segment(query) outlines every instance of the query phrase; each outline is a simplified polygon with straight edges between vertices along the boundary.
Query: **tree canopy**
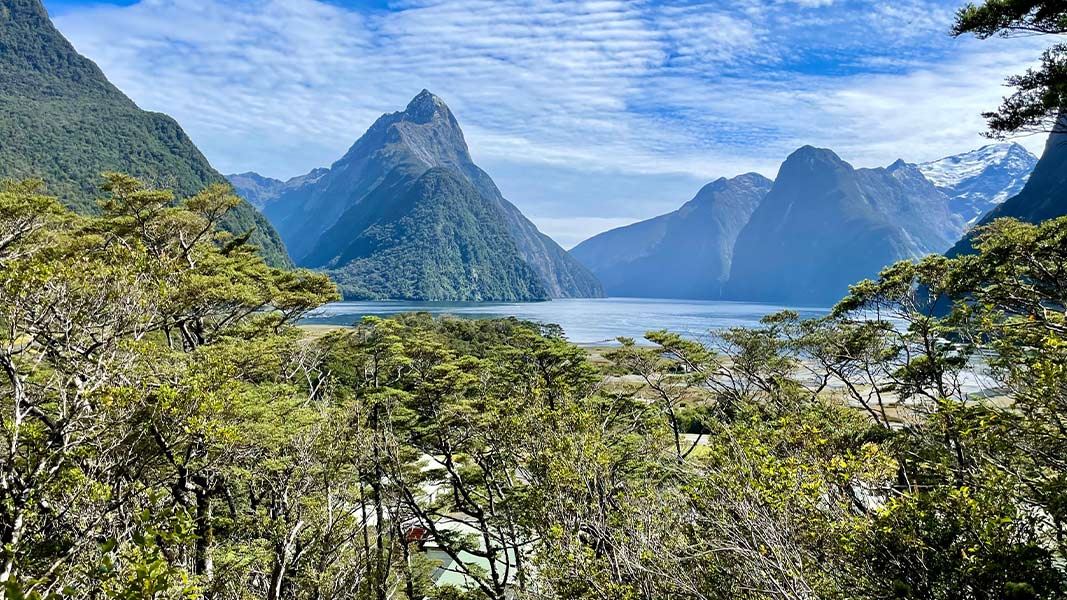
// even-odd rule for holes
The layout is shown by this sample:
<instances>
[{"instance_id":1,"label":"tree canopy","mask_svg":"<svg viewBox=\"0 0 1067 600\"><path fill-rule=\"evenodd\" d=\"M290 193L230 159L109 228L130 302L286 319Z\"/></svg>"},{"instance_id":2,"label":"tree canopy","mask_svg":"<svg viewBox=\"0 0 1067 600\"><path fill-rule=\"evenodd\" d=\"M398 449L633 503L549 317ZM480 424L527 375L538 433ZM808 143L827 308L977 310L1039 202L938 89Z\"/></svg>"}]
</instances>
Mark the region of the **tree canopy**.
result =
<instances>
[{"instance_id":1,"label":"tree canopy","mask_svg":"<svg viewBox=\"0 0 1067 600\"><path fill-rule=\"evenodd\" d=\"M983 114L988 121L990 136L999 137L1017 133L1062 131L1063 125L1059 120L1063 110L1067 105L1067 44L1055 43L1042 54L1040 66L1009 78L1006 83L1017 90L1006 98L998 110ZM1008 37L1042 35L1058 36L1067 33L1067 7L1057 0L986 0L981 5L969 4L959 10L952 32L957 36L971 34L983 39L997 36Z\"/></svg>"},{"instance_id":2,"label":"tree canopy","mask_svg":"<svg viewBox=\"0 0 1067 600\"><path fill-rule=\"evenodd\" d=\"M39 192L39 182L7 183L0 191L0 435L0 579L4 598L403 598L980 599L1053 599L1067 594L1067 488L1065 450L1067 218L1034 225L998 220L976 237L976 255L893 264L876 280L858 283L828 317L806 321L789 312L767 316L759 328L719 331L706 343L659 331L596 353L570 344L556 327L511 320L467 320L403 314L325 333L294 326L306 312L338 295L322 274L271 269L245 242L214 228L237 200L217 185L181 202L126 175L110 174L100 217L78 216ZM951 315L936 307L935 294L955 299Z\"/></svg>"}]
</instances>

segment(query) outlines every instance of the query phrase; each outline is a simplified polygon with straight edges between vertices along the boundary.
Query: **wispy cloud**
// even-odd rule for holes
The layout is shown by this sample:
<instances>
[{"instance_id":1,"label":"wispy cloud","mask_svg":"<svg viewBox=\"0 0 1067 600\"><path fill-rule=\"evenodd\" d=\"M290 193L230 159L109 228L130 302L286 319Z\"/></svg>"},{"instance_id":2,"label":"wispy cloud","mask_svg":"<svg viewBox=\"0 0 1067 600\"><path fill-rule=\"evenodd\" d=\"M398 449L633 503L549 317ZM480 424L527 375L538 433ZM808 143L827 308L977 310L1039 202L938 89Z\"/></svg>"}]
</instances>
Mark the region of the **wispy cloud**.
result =
<instances>
[{"instance_id":1,"label":"wispy cloud","mask_svg":"<svg viewBox=\"0 0 1067 600\"><path fill-rule=\"evenodd\" d=\"M283 178L332 162L382 113L399 109L424 86L444 97L462 122L476 160L501 167L495 175L502 188L548 232L569 242L612 222L620 223L662 212L665 202L654 189L696 188L701 180L753 170L772 176L787 152L806 142L830 147L859 165L885 164L899 157L923 161L982 144L980 112L999 102L1002 77L1026 66L1038 55L1040 40L952 40L947 34L956 0L903 0L889 4L870 0L738 0L709 2L632 0L403 0L378 9L312 0L143 0L130 6L64 6L56 21L63 32L143 107L175 115L217 167L226 172L252 170ZM648 202L605 192L613 175L648 191ZM562 190L550 183L550 176L572 184ZM691 193L673 199L680 205Z\"/></svg>"},{"instance_id":2,"label":"wispy cloud","mask_svg":"<svg viewBox=\"0 0 1067 600\"><path fill-rule=\"evenodd\" d=\"M572 248L581 242L590 237L589 232L602 232L632 224L639 219L620 217L541 217L537 223L539 228L554 232L554 238L563 248L568 249Z\"/></svg>"}]
</instances>

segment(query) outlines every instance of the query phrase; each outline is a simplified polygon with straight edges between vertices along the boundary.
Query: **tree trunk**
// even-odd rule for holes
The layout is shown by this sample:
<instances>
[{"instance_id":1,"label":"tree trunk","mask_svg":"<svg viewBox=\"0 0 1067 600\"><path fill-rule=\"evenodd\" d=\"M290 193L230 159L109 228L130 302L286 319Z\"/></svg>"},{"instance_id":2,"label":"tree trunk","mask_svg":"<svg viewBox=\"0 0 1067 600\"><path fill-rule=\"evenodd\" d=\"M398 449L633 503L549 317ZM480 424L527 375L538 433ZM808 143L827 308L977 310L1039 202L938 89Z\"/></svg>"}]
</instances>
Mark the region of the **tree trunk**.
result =
<instances>
[{"instance_id":1,"label":"tree trunk","mask_svg":"<svg viewBox=\"0 0 1067 600\"><path fill-rule=\"evenodd\" d=\"M212 513L209 493L199 490L196 493L196 518L195 523L196 531L194 574L211 577L213 570L213 563L210 552L213 541Z\"/></svg>"}]
</instances>

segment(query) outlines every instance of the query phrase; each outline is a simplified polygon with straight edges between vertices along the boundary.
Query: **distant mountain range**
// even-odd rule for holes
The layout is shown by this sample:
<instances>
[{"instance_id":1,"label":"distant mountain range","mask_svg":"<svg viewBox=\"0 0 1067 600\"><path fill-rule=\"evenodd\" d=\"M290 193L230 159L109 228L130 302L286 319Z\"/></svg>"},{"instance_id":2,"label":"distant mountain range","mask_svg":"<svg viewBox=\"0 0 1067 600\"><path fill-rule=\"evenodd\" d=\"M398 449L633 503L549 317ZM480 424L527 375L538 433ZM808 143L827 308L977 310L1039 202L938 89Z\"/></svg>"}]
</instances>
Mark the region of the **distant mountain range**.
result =
<instances>
[{"instance_id":1,"label":"distant mountain range","mask_svg":"<svg viewBox=\"0 0 1067 600\"><path fill-rule=\"evenodd\" d=\"M694 198L674 212L603 233L580 244L571 250L572 255L599 277L607 293L613 296L653 296L690 299L720 298L730 274L734 245L737 237L772 186L772 182L759 174L747 174L730 179L722 178L703 187Z\"/></svg>"},{"instance_id":2,"label":"distant mountain range","mask_svg":"<svg viewBox=\"0 0 1067 600\"><path fill-rule=\"evenodd\" d=\"M330 171L325 168L317 168L307 174L284 181L262 176L254 172L249 172L240 174L228 175L227 178L239 193L250 203L258 209L262 210L267 202L280 196L287 191L301 187L306 184L312 183Z\"/></svg>"},{"instance_id":3,"label":"distant mountain range","mask_svg":"<svg viewBox=\"0 0 1067 600\"><path fill-rule=\"evenodd\" d=\"M796 304L829 304L844 295L848 285L897 260L941 252L960 253L971 249L966 230L1005 215L1034 223L1067 214L1067 134L1052 134L1040 161L1017 144L993 144L974 151L916 165L899 161L885 168L855 169L829 150L805 146L786 158L774 182L753 173L710 183L677 211L595 236L566 253L502 196L490 176L473 162L457 119L441 99L424 89L401 111L381 116L338 162L284 182L249 172L228 177L244 199L222 225L237 236L248 232L269 263L284 268L293 264L325 270L335 278L347 298L502 301L610 295L747 300ZM0 0L0 178L42 178L48 191L79 212L96 212L101 171L123 171L184 197L223 179L171 117L141 110L57 31L39 0Z\"/></svg>"},{"instance_id":4,"label":"distant mountain range","mask_svg":"<svg viewBox=\"0 0 1067 600\"><path fill-rule=\"evenodd\" d=\"M998 218L1008 217L1035 224L1047 220L1067 215L1067 116L1063 116L1049 136L1042 155L1022 190L1017 194L997 206L978 221L978 225L986 224ZM955 245L949 252L950 256L972 252L972 241L969 235Z\"/></svg>"},{"instance_id":5,"label":"distant mountain range","mask_svg":"<svg viewBox=\"0 0 1067 600\"><path fill-rule=\"evenodd\" d=\"M963 232L962 224L950 212L944 197L914 166L898 161L888 168L855 169L829 150L805 147L796 151L785 160L772 187L738 237L725 298L796 304L830 305L843 296L851 283L876 275L881 268L898 260L946 251Z\"/></svg>"},{"instance_id":6,"label":"distant mountain range","mask_svg":"<svg viewBox=\"0 0 1067 600\"><path fill-rule=\"evenodd\" d=\"M1020 192L1037 164L1037 158L1018 143L999 143L985 146L973 151L917 165L924 176L949 198L950 209L962 218L968 226L972 226L997 206Z\"/></svg>"},{"instance_id":7,"label":"distant mountain range","mask_svg":"<svg viewBox=\"0 0 1067 600\"><path fill-rule=\"evenodd\" d=\"M297 265L328 270L349 299L415 299L422 300L509 301L601 296L604 292L595 276L538 229L502 196L490 176L474 164L457 120L442 99L423 89L402 112L384 115L332 166L283 183L251 172L229 178L241 195L261 208L282 235Z\"/></svg>"},{"instance_id":8,"label":"distant mountain range","mask_svg":"<svg viewBox=\"0 0 1067 600\"><path fill-rule=\"evenodd\" d=\"M805 146L788 157L774 182L753 174L710 184L680 210L595 236L573 248L572 254L602 279L608 295L625 296L724 299L816 305L832 304L847 292L847 287L895 261L948 250L976 220L974 211L997 206L1021 187L1036 159L1017 144L995 144L975 151L919 165L898 161L886 168L855 169L831 151Z\"/></svg>"},{"instance_id":9,"label":"distant mountain range","mask_svg":"<svg viewBox=\"0 0 1067 600\"><path fill-rule=\"evenodd\" d=\"M162 114L143 111L111 83L93 62L77 53L52 23L40 0L0 0L0 178L39 178L46 182L46 190L77 211L92 213L98 210L95 200L102 194L98 187L103 171L118 171L134 175L148 184L171 189L180 197L191 196L210 184L224 181L174 120ZM292 266L280 238L264 216L247 203L242 203L227 215L222 227L238 235L251 231L250 241L259 246L266 260L276 266Z\"/></svg>"}]
</instances>

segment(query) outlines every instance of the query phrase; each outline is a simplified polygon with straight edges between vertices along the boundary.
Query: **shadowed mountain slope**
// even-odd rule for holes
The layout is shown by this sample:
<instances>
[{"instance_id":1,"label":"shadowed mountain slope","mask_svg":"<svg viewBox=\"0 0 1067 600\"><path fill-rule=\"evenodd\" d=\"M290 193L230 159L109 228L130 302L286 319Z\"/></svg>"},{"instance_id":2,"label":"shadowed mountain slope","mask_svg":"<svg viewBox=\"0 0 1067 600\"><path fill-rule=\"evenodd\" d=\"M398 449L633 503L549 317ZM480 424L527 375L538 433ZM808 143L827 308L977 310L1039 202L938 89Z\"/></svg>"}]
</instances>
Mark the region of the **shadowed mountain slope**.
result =
<instances>
[{"instance_id":1,"label":"shadowed mountain slope","mask_svg":"<svg viewBox=\"0 0 1067 600\"><path fill-rule=\"evenodd\" d=\"M600 279L608 295L617 296L711 299L722 297L722 287L729 277L735 239L772 185L772 181L753 173L729 179L722 178L703 187L694 198L674 212L600 234L576 246L571 253Z\"/></svg>"},{"instance_id":2,"label":"shadowed mountain slope","mask_svg":"<svg viewBox=\"0 0 1067 600\"><path fill-rule=\"evenodd\" d=\"M899 161L887 168L857 170L829 150L806 146L793 153L783 164L773 186L738 237L727 288L728 298L807 305L828 305L843 296L849 284L876 275L885 266L896 261L944 251L961 230L959 220L949 213L944 195L920 174L915 166Z\"/></svg>"},{"instance_id":3,"label":"shadowed mountain slope","mask_svg":"<svg viewBox=\"0 0 1067 600\"><path fill-rule=\"evenodd\" d=\"M1047 220L1067 215L1067 117L1061 117L1055 132L1050 134L1043 153L1024 187L1020 193L999 205L978 222L979 226L990 222L998 218L1009 217L1035 224ZM965 237L947 253L951 256L972 252L971 238Z\"/></svg>"}]
</instances>

